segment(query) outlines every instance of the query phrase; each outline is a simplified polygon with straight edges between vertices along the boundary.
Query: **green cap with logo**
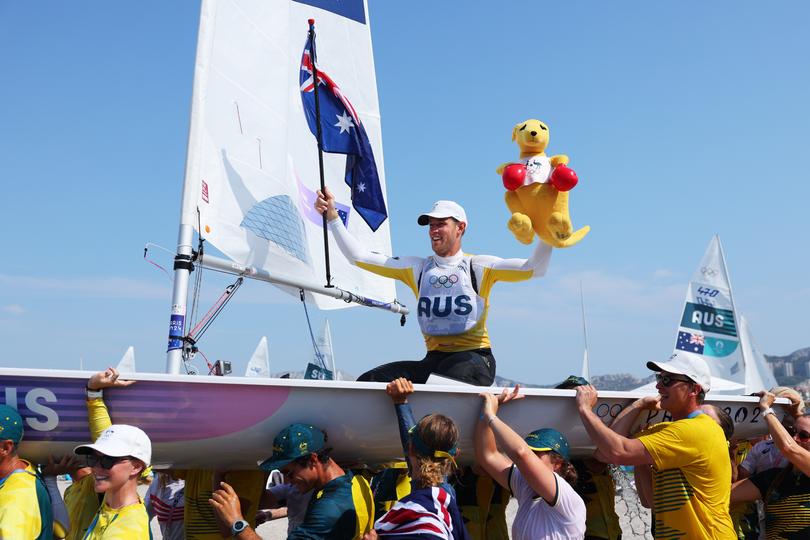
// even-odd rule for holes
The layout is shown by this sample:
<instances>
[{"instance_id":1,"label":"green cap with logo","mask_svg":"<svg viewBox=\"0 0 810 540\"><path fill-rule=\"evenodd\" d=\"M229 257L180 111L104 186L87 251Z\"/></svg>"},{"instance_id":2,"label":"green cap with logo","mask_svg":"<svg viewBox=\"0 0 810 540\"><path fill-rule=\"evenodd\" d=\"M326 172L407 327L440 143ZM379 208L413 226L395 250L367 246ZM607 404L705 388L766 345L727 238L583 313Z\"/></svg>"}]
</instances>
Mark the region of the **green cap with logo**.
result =
<instances>
[{"instance_id":1,"label":"green cap with logo","mask_svg":"<svg viewBox=\"0 0 810 540\"><path fill-rule=\"evenodd\" d=\"M573 389L579 386L584 386L590 383L584 378L580 376L575 375L571 375L562 382L554 387L557 389Z\"/></svg>"},{"instance_id":2,"label":"green cap with logo","mask_svg":"<svg viewBox=\"0 0 810 540\"><path fill-rule=\"evenodd\" d=\"M564 435L555 429L547 428L543 428L532 432L526 436L524 440L533 451L553 451L568 461L570 457L570 452L569 445Z\"/></svg>"},{"instance_id":3,"label":"green cap with logo","mask_svg":"<svg viewBox=\"0 0 810 540\"><path fill-rule=\"evenodd\" d=\"M6 405L0 405L0 440L10 440L16 445L22 440L24 427L23 420L19 413L13 408Z\"/></svg>"},{"instance_id":4,"label":"green cap with logo","mask_svg":"<svg viewBox=\"0 0 810 540\"><path fill-rule=\"evenodd\" d=\"M311 425L298 423L291 425L281 431L275 438L273 442L273 452L272 456L260 464L260 468L266 471L279 470L296 459L318 452L325 447L326 437L323 431Z\"/></svg>"}]
</instances>

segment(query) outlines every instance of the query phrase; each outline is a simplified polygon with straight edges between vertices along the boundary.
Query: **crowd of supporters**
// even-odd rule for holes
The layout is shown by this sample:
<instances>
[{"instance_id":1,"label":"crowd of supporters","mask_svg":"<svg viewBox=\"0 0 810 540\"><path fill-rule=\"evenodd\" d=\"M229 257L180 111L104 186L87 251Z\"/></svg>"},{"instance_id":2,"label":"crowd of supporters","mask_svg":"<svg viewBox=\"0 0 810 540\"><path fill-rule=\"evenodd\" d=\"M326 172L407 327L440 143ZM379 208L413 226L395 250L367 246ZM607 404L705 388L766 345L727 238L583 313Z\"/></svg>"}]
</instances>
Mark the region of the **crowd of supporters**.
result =
<instances>
[{"instance_id":1,"label":"crowd of supporters","mask_svg":"<svg viewBox=\"0 0 810 540\"><path fill-rule=\"evenodd\" d=\"M616 490L610 466L632 466L640 501L651 510L654 538L789 539L810 538L810 415L805 415L800 397L789 388L760 393L760 408L770 436L757 441L735 440L733 423L728 412L703 402L712 385L709 371L702 359L676 354L667 361L647 363L656 374L658 395L644 397L625 407L609 426L593 412L599 393L583 379L572 376L558 387L574 389L581 425L597 448L593 455L573 459L564 434L541 425L527 435L518 433L498 415L522 397L519 390L480 394L481 408L475 426L461 426L438 411L416 420L408 402L415 386L402 377L389 383L385 389L393 404L391 419L397 422L404 459L372 472L347 470L334 460L326 431L308 423L291 424L274 437L271 456L253 471L177 470L151 471L151 439L137 426L113 424L104 400L104 388L129 386L113 368L93 375L87 383L87 413L92 442L75 447L74 453L37 466L17 454L26 426L14 407L0 405L0 539L148 539L153 518L165 539L205 540L234 537L244 540L258 539L255 526L280 517L288 517L287 539L407 539L501 540L509 538L505 507L514 496L518 506L510 531L513 539L621 539L622 531L614 506ZM459 429L474 430L473 465L459 468ZM672 419L649 426L641 425L644 412L665 410ZM776 395L789 398L792 405L781 423L772 407ZM62 496L57 488L56 475L70 474L72 482ZM151 482L142 499L139 485Z\"/></svg>"}]
</instances>

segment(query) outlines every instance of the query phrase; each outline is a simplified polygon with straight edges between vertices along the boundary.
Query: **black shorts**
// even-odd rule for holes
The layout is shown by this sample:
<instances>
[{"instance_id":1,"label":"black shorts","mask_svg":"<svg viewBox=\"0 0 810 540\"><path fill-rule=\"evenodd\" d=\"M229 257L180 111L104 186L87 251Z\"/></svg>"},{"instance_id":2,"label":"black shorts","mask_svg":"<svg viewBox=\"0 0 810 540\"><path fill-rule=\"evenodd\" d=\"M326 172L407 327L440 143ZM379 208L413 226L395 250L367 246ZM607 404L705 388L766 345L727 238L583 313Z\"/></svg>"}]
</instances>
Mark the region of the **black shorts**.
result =
<instances>
[{"instance_id":1,"label":"black shorts","mask_svg":"<svg viewBox=\"0 0 810 540\"><path fill-rule=\"evenodd\" d=\"M379 366L358 377L357 381L389 382L399 377L404 377L415 383L421 384L426 382L431 373L474 385L483 386L490 386L494 381L496 370L496 363L490 348L477 349L455 352L429 351L421 361L398 361Z\"/></svg>"}]
</instances>

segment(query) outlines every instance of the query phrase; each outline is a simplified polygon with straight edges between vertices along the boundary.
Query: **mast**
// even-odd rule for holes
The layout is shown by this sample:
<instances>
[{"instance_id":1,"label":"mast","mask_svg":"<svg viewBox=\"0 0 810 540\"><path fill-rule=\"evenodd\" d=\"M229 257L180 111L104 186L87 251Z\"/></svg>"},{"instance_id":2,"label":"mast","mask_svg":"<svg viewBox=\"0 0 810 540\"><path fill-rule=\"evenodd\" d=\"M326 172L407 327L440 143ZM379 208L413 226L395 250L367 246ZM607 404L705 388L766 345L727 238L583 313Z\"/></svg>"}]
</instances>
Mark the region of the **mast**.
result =
<instances>
[{"instance_id":1,"label":"mast","mask_svg":"<svg viewBox=\"0 0 810 540\"><path fill-rule=\"evenodd\" d=\"M178 234L177 249L174 261L174 280L170 316L166 368L166 373L179 374L183 359L183 340L186 315L189 277L192 270L194 225L196 218L196 200L199 187L199 160L195 158L201 150L203 98L201 90L207 78L213 31L212 27L216 8L216 0L202 0L200 14L194 79L193 83L187 153L181 204L181 216Z\"/></svg>"}]
</instances>

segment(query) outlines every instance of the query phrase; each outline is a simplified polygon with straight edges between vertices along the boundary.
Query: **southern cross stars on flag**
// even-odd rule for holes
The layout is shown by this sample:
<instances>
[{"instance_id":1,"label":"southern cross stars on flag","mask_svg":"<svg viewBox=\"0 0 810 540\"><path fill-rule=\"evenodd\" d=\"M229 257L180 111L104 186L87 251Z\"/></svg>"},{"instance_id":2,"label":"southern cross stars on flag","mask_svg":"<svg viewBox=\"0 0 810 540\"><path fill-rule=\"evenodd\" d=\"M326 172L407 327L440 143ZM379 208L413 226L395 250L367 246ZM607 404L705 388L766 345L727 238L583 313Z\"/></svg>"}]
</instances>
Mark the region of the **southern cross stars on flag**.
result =
<instances>
[{"instance_id":1,"label":"southern cross stars on flag","mask_svg":"<svg viewBox=\"0 0 810 540\"><path fill-rule=\"evenodd\" d=\"M321 147L324 152L346 154L345 180L351 189L353 206L372 230L376 231L388 216L373 152L367 134L353 106L334 81L318 67L318 94L320 109ZM304 111L311 132L317 137L318 122L316 116L313 69L313 59L317 58L314 52L314 44L308 38L302 56L299 82Z\"/></svg>"}]
</instances>

